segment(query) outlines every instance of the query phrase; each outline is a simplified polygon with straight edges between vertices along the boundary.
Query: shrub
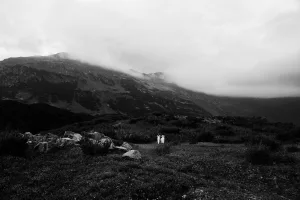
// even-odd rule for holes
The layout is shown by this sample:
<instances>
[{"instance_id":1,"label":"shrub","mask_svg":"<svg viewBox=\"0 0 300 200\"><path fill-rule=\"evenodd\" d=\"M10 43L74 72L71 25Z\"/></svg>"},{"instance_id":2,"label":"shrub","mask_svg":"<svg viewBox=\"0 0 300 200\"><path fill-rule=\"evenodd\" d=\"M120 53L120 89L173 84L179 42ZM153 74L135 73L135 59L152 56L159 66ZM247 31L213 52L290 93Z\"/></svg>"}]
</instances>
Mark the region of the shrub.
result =
<instances>
[{"instance_id":1,"label":"shrub","mask_svg":"<svg viewBox=\"0 0 300 200\"><path fill-rule=\"evenodd\" d=\"M281 143L279 141L272 138L271 137L263 136L259 135L261 136L254 136L250 137L248 143L251 145L263 145L269 149L271 151L279 151L281 148Z\"/></svg>"},{"instance_id":2,"label":"shrub","mask_svg":"<svg viewBox=\"0 0 300 200\"><path fill-rule=\"evenodd\" d=\"M166 134L165 136L167 140L167 141L172 143L172 145L176 145L180 144L183 140L183 139L182 135L174 134Z\"/></svg>"},{"instance_id":3,"label":"shrub","mask_svg":"<svg viewBox=\"0 0 300 200\"><path fill-rule=\"evenodd\" d=\"M172 120L168 122L170 125L179 127L183 125L182 124L181 120L175 119L177 120Z\"/></svg>"},{"instance_id":4,"label":"shrub","mask_svg":"<svg viewBox=\"0 0 300 200\"><path fill-rule=\"evenodd\" d=\"M298 146L294 145L290 146L287 146L286 149L287 152L299 152L300 150L300 148Z\"/></svg>"},{"instance_id":5,"label":"shrub","mask_svg":"<svg viewBox=\"0 0 300 200\"><path fill-rule=\"evenodd\" d=\"M291 130L287 132L282 132L278 134L277 134L276 138L281 141L289 141L297 139L300 139L300 127L295 127L297 128L294 128Z\"/></svg>"},{"instance_id":6,"label":"shrub","mask_svg":"<svg viewBox=\"0 0 300 200\"><path fill-rule=\"evenodd\" d=\"M12 132L8 132L6 133L1 133L0 144L0 155L9 155L22 157L26 157L28 148L27 139L23 137L22 136L21 134Z\"/></svg>"},{"instance_id":7,"label":"shrub","mask_svg":"<svg viewBox=\"0 0 300 200\"><path fill-rule=\"evenodd\" d=\"M282 152L277 152L275 153L270 151L268 147L261 145L259 145L249 146L245 153L245 157L247 161L253 164L258 165L269 165L273 163L280 164L278 163L288 164L292 164L297 162L297 159L294 157L286 154Z\"/></svg>"},{"instance_id":8,"label":"shrub","mask_svg":"<svg viewBox=\"0 0 300 200\"><path fill-rule=\"evenodd\" d=\"M239 144L244 143L244 142L243 138L237 136L231 137L217 136L216 138L215 136L214 142L217 143L222 143L235 144Z\"/></svg>"},{"instance_id":9,"label":"shrub","mask_svg":"<svg viewBox=\"0 0 300 200\"><path fill-rule=\"evenodd\" d=\"M251 146L246 150L245 155L246 160L251 163L257 165L265 165L272 164L272 157L271 153L267 148L260 146Z\"/></svg>"},{"instance_id":10,"label":"shrub","mask_svg":"<svg viewBox=\"0 0 300 200\"><path fill-rule=\"evenodd\" d=\"M293 156L286 154L282 152L279 152L272 155L272 161L275 163L292 164L295 164L297 161L297 159Z\"/></svg>"},{"instance_id":11,"label":"shrub","mask_svg":"<svg viewBox=\"0 0 300 200\"><path fill-rule=\"evenodd\" d=\"M189 135L188 136L189 140L189 144L196 144L198 141L198 137L197 133L193 132Z\"/></svg>"},{"instance_id":12,"label":"shrub","mask_svg":"<svg viewBox=\"0 0 300 200\"><path fill-rule=\"evenodd\" d=\"M149 116L145 119L148 123L155 125L161 124L160 123L161 120L156 116L151 115Z\"/></svg>"},{"instance_id":13,"label":"shrub","mask_svg":"<svg viewBox=\"0 0 300 200\"><path fill-rule=\"evenodd\" d=\"M293 136L289 133L281 132L283 133L278 133L276 136L276 138L277 140L285 142L286 141L293 140Z\"/></svg>"},{"instance_id":14,"label":"shrub","mask_svg":"<svg viewBox=\"0 0 300 200\"><path fill-rule=\"evenodd\" d=\"M228 126L222 125L218 126L216 128L216 134L222 136L234 136L235 134L232 128Z\"/></svg>"},{"instance_id":15,"label":"shrub","mask_svg":"<svg viewBox=\"0 0 300 200\"><path fill-rule=\"evenodd\" d=\"M155 149L155 153L160 156L162 155L169 154L171 150L171 144L167 143L163 144L159 144Z\"/></svg>"},{"instance_id":16,"label":"shrub","mask_svg":"<svg viewBox=\"0 0 300 200\"><path fill-rule=\"evenodd\" d=\"M290 133L294 138L300 138L300 127L298 127L294 128L291 132L290 130Z\"/></svg>"},{"instance_id":17,"label":"shrub","mask_svg":"<svg viewBox=\"0 0 300 200\"><path fill-rule=\"evenodd\" d=\"M113 142L115 146L121 146L122 145L124 141L122 140L118 140L112 139Z\"/></svg>"},{"instance_id":18,"label":"shrub","mask_svg":"<svg viewBox=\"0 0 300 200\"><path fill-rule=\"evenodd\" d=\"M155 141L156 140L156 136L151 136L146 133L130 132L132 133L128 133L122 136L121 136L120 140L121 139L128 142L137 143L150 143Z\"/></svg>"},{"instance_id":19,"label":"shrub","mask_svg":"<svg viewBox=\"0 0 300 200\"><path fill-rule=\"evenodd\" d=\"M143 118L133 118L129 120L129 124L135 124L139 121L143 120Z\"/></svg>"},{"instance_id":20,"label":"shrub","mask_svg":"<svg viewBox=\"0 0 300 200\"><path fill-rule=\"evenodd\" d=\"M108 153L109 146L107 147L108 146L103 146L96 143L94 143L90 140L88 138L84 138L82 141L80 146L83 153L87 155L103 155L107 153Z\"/></svg>"},{"instance_id":21,"label":"shrub","mask_svg":"<svg viewBox=\"0 0 300 200\"><path fill-rule=\"evenodd\" d=\"M280 142L277 141L269 138L264 140L263 139L263 144L267 146L268 146L271 151L279 151L281 149L281 145Z\"/></svg>"},{"instance_id":22,"label":"shrub","mask_svg":"<svg viewBox=\"0 0 300 200\"><path fill-rule=\"evenodd\" d=\"M171 145L175 145L173 146L178 145L182 142L179 140L173 140L172 142L171 140Z\"/></svg>"},{"instance_id":23,"label":"shrub","mask_svg":"<svg viewBox=\"0 0 300 200\"><path fill-rule=\"evenodd\" d=\"M214 140L215 136L210 132L203 132L205 133L200 133L197 137L198 142L212 142Z\"/></svg>"},{"instance_id":24,"label":"shrub","mask_svg":"<svg viewBox=\"0 0 300 200\"><path fill-rule=\"evenodd\" d=\"M171 133L176 134L180 132L180 129L176 127L161 127L160 130L161 133L165 133L166 134Z\"/></svg>"},{"instance_id":25,"label":"shrub","mask_svg":"<svg viewBox=\"0 0 300 200\"><path fill-rule=\"evenodd\" d=\"M104 134L104 135L109 137L112 138L116 138L116 133L112 127L105 127L98 130L96 128L95 131L97 131Z\"/></svg>"}]
</instances>

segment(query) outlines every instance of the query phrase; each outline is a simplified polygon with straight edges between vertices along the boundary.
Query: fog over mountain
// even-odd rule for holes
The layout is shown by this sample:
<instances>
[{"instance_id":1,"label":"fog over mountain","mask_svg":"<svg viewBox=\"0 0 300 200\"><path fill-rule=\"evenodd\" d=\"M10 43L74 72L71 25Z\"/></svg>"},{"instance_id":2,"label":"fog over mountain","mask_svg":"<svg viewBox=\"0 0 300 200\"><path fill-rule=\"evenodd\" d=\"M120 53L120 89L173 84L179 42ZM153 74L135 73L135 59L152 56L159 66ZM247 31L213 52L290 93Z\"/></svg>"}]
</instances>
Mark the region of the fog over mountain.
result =
<instances>
[{"instance_id":1,"label":"fog over mountain","mask_svg":"<svg viewBox=\"0 0 300 200\"><path fill-rule=\"evenodd\" d=\"M242 0L139 0L67 0L63 1L55 0L0 0L0 60L9 57L39 55L45 55L65 51L79 59L95 64L121 70L133 69L138 71L147 73L160 71L164 73L169 80L187 88L212 94L236 96L270 97L291 96L300 96L300 0L254 0L250 1Z\"/></svg>"}]
</instances>

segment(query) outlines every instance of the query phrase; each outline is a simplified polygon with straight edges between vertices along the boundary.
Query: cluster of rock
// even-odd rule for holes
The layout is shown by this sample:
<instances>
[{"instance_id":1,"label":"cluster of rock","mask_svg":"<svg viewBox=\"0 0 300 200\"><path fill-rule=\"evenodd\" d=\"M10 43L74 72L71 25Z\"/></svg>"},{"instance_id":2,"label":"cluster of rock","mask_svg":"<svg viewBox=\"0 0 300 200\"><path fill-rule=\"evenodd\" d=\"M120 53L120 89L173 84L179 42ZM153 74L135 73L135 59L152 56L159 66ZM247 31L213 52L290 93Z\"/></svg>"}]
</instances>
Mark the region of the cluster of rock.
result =
<instances>
[{"instance_id":1,"label":"cluster of rock","mask_svg":"<svg viewBox=\"0 0 300 200\"><path fill-rule=\"evenodd\" d=\"M134 151L132 147L129 143L125 142L121 142L123 143L119 146L115 145L112 139L108 137L101 133L97 132L90 132L86 134L92 144L97 146L105 151L106 150L118 150L126 152L121 156L126 157L127 157L135 159L141 159L141 155L139 151L135 150Z\"/></svg>"},{"instance_id":2,"label":"cluster of rock","mask_svg":"<svg viewBox=\"0 0 300 200\"><path fill-rule=\"evenodd\" d=\"M135 159L140 159L141 155L139 151L133 149L130 144L126 142L122 142L122 144L117 146L110 137L108 137L101 133L92 131L87 133L83 136L81 134L72 132L67 130L62 137L49 133L44 135L38 134L34 135L29 132L22 134L22 137L28 138L27 142L29 146L41 153L46 153L50 150L55 147L62 147L74 145L81 145L85 139L86 140L97 147L97 148L109 151L110 150L119 150L125 152L122 157L127 157Z\"/></svg>"}]
</instances>

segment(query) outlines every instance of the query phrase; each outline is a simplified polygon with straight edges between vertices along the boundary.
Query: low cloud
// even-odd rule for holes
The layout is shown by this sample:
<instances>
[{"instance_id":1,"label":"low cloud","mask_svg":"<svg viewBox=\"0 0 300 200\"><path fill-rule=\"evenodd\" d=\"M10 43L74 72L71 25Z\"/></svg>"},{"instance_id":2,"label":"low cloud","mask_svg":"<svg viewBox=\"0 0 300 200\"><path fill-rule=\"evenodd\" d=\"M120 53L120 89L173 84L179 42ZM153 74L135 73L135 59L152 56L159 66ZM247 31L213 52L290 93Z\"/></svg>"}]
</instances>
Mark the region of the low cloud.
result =
<instances>
[{"instance_id":1,"label":"low cloud","mask_svg":"<svg viewBox=\"0 0 300 200\"><path fill-rule=\"evenodd\" d=\"M26 1L16 0L3 0L0 4L0 27L0 59L11 56L24 56L40 54L44 55L64 51L68 52L83 60L100 65L122 70L133 69L146 73L160 71L164 72L170 80L182 86L195 90L220 95L269 97L280 96L300 96L300 64L299 60L300 50L300 0L267 0L263 1L255 0L251 1L237 0L202 0L164 0L70 0L63 1L53 0L30 0Z\"/></svg>"}]
</instances>

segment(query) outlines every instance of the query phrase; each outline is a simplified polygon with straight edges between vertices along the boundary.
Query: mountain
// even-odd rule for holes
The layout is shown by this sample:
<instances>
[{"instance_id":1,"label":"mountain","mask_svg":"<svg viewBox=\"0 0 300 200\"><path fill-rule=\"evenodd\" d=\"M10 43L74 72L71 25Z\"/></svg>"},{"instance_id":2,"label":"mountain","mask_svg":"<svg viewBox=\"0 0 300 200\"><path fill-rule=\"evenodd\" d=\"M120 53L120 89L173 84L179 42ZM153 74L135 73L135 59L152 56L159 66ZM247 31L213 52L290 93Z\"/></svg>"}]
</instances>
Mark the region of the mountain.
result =
<instances>
[{"instance_id":1,"label":"mountain","mask_svg":"<svg viewBox=\"0 0 300 200\"><path fill-rule=\"evenodd\" d=\"M52 106L65 109L77 113L84 113L94 115L120 113L137 116L156 111L161 112L169 112L178 114L201 116L227 115L232 116L261 116L276 121L300 123L300 98L296 97L290 98L275 98L267 99L222 97L210 95L185 89L175 84L165 81L164 73L159 72L150 74L140 73L131 69L127 74L102 67L93 65L72 59L66 53L54 54L56 55L45 56L9 58L0 62L0 98L18 101L29 104L42 103Z\"/></svg>"}]
</instances>

